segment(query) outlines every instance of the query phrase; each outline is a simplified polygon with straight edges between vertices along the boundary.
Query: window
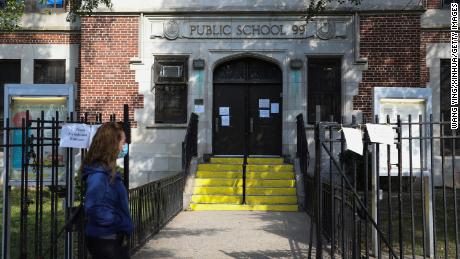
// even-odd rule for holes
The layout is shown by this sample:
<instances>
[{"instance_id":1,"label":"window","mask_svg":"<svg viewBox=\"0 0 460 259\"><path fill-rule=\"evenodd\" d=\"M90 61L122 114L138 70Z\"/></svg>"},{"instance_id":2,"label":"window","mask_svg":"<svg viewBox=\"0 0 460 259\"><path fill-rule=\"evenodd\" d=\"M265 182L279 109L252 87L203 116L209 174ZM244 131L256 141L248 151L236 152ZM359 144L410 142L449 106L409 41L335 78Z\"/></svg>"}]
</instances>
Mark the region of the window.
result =
<instances>
[{"instance_id":1,"label":"window","mask_svg":"<svg viewBox=\"0 0 460 259\"><path fill-rule=\"evenodd\" d=\"M1 60L0 58L0 125L4 126L3 125L4 111L4 88L5 84L12 83L20 83L21 77L21 60L11 60L7 59ZM3 143L3 130L0 133L0 143Z\"/></svg>"},{"instance_id":2,"label":"window","mask_svg":"<svg viewBox=\"0 0 460 259\"><path fill-rule=\"evenodd\" d=\"M66 71L65 66L65 60L35 60L34 65L34 84L65 84L65 75Z\"/></svg>"},{"instance_id":3,"label":"window","mask_svg":"<svg viewBox=\"0 0 460 259\"><path fill-rule=\"evenodd\" d=\"M42 1L38 0L25 0L25 11L32 12L40 12L46 10L60 11L64 12L65 10L66 2L63 0L46 0Z\"/></svg>"},{"instance_id":4,"label":"window","mask_svg":"<svg viewBox=\"0 0 460 259\"><path fill-rule=\"evenodd\" d=\"M154 73L155 109L155 123L175 123L179 124L187 122L187 100L188 64L188 57L184 56L155 56Z\"/></svg>"},{"instance_id":5,"label":"window","mask_svg":"<svg viewBox=\"0 0 460 259\"><path fill-rule=\"evenodd\" d=\"M308 102L308 109L307 113L308 117L308 123L313 124L316 119L316 107L318 104L321 108L321 120L323 121L330 120L330 116L333 116L334 121L341 121L341 81L340 83L341 76L340 63L341 63L340 59L319 59L309 58L308 63L308 85L307 90L308 94L307 98Z\"/></svg>"},{"instance_id":6,"label":"window","mask_svg":"<svg viewBox=\"0 0 460 259\"><path fill-rule=\"evenodd\" d=\"M450 8L451 3L460 3L460 1L458 0L443 0L442 3L442 7L445 8Z\"/></svg>"},{"instance_id":7,"label":"window","mask_svg":"<svg viewBox=\"0 0 460 259\"><path fill-rule=\"evenodd\" d=\"M440 108L441 114L444 114L444 121L450 121L450 117L451 107L450 103L451 85L451 67L449 59L441 59L441 70L440 68L441 77L440 88L441 86L440 97ZM445 154L447 155L452 154L453 148L452 141L448 139L444 140ZM444 127L444 136L452 136L452 131L450 128L450 124L446 124ZM455 154L460 156L460 140L457 138L455 142ZM457 130L456 133L458 135L460 134L460 130Z\"/></svg>"}]
</instances>

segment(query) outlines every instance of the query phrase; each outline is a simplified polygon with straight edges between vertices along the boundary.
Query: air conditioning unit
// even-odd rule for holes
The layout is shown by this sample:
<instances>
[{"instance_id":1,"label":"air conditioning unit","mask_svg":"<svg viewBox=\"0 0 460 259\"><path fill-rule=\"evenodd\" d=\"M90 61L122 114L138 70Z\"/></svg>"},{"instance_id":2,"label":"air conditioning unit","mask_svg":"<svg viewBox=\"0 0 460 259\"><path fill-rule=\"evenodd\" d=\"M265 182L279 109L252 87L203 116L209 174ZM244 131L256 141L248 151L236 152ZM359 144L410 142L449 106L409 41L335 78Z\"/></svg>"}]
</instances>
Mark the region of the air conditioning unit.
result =
<instances>
[{"instance_id":1,"label":"air conditioning unit","mask_svg":"<svg viewBox=\"0 0 460 259\"><path fill-rule=\"evenodd\" d=\"M160 77L165 78L178 78L182 77L182 66L161 66L160 71Z\"/></svg>"}]
</instances>

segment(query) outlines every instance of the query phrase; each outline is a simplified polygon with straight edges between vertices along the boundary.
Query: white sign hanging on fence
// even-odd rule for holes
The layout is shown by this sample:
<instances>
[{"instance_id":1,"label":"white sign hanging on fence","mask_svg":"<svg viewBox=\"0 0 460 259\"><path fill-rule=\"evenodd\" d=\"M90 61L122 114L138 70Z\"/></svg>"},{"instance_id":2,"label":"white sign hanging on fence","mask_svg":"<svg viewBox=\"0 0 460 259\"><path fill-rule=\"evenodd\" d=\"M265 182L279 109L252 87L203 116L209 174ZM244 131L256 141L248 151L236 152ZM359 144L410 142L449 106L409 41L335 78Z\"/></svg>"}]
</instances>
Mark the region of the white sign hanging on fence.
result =
<instances>
[{"instance_id":1,"label":"white sign hanging on fence","mask_svg":"<svg viewBox=\"0 0 460 259\"><path fill-rule=\"evenodd\" d=\"M369 122L366 126L369 135L370 141L376 143L380 143L390 145L394 144L394 132L391 125L387 125L371 124Z\"/></svg>"},{"instance_id":2,"label":"white sign hanging on fence","mask_svg":"<svg viewBox=\"0 0 460 259\"><path fill-rule=\"evenodd\" d=\"M342 128L346 142L347 149L361 155L363 154L363 149L362 134L361 130L352 128Z\"/></svg>"},{"instance_id":3,"label":"white sign hanging on fence","mask_svg":"<svg viewBox=\"0 0 460 259\"><path fill-rule=\"evenodd\" d=\"M88 146L91 135L91 126L86 124L71 123L63 124L61 132L60 141L59 147L78 148L87 148Z\"/></svg>"}]
</instances>

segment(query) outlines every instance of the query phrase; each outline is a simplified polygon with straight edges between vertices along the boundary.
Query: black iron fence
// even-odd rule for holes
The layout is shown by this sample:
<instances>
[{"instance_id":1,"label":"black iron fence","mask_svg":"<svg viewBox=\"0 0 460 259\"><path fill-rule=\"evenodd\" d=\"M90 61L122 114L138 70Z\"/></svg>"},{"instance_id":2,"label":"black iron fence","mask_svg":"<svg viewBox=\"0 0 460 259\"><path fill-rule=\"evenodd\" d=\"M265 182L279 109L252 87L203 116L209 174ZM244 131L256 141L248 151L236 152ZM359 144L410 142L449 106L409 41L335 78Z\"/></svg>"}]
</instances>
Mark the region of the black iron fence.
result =
<instances>
[{"instance_id":1,"label":"black iron fence","mask_svg":"<svg viewBox=\"0 0 460 259\"><path fill-rule=\"evenodd\" d=\"M102 115L97 115L94 121L90 122L87 114L81 118L75 119L72 112L66 119L67 114L57 112L50 114L43 111L33 119L29 111L15 113L19 115L7 120L1 129L5 137L2 146L4 159L3 192L2 212L3 216L2 237L2 258L70 258L74 256L85 257L86 251L83 240L83 229L81 224L74 224L63 227L69 222L76 223L81 215L76 213L81 202L83 193L80 192L77 170L74 159L76 153L80 152L82 161L86 151L59 147L60 131L64 123L75 123L98 124L102 123ZM130 126L128 116L128 106L125 104L123 122L128 144L130 141ZM123 173L126 187L129 180L129 160L126 156L124 163ZM116 121L116 117L113 115L107 120Z\"/></svg>"},{"instance_id":2,"label":"black iron fence","mask_svg":"<svg viewBox=\"0 0 460 259\"><path fill-rule=\"evenodd\" d=\"M60 131L64 123L102 124L103 120L102 115L98 114L93 122L89 121L87 113L81 118L75 119L72 113L69 118L63 118L58 112L48 119L42 111L40 118L32 118L26 111L22 117L11 126L11 121L7 119L2 131L6 137L2 146L5 159L5 168L13 168L4 175L3 216L3 227L2 258L87 258L88 254L85 246L84 233L84 216L79 208L84 198L79 175L74 160L78 152L82 162L86 153L86 149L59 148ZM169 221L183 209L183 198L184 177L192 158L197 152L197 130L198 116L192 113L183 146L183 173L143 185L129 190L129 204L135 229L129 241L130 253L133 253ZM130 124L127 105L125 105L122 123L125 130L127 143L131 143ZM125 186L129 188L129 154L124 160L123 174ZM117 121L116 115L110 115L106 121Z\"/></svg>"},{"instance_id":3,"label":"black iron fence","mask_svg":"<svg viewBox=\"0 0 460 259\"><path fill-rule=\"evenodd\" d=\"M365 120L358 123L354 117L351 123L327 122L316 122L314 131L315 150L314 154L315 166L309 170L306 155L306 136L302 116L298 116L298 155L304 177L306 197L306 211L310 215L317 238L314 243L310 243L310 249L316 249L316 257L328 256L346 258L459 258L458 199L457 189L460 166L457 132L449 130L450 122L442 120L434 121L432 117L408 117L385 118L383 124L376 116L371 123L390 125L394 135L394 144L390 145L370 142ZM363 132L363 154L359 155L347 150L344 135L342 131L344 127L357 128Z\"/></svg>"},{"instance_id":4,"label":"black iron fence","mask_svg":"<svg viewBox=\"0 0 460 259\"><path fill-rule=\"evenodd\" d=\"M132 235L130 239L130 248L132 254L139 248L146 243L149 238L158 233L160 229L183 209L183 193L184 177L180 172L179 174L140 186L129 190L129 201L131 212L135 227Z\"/></svg>"}]
</instances>

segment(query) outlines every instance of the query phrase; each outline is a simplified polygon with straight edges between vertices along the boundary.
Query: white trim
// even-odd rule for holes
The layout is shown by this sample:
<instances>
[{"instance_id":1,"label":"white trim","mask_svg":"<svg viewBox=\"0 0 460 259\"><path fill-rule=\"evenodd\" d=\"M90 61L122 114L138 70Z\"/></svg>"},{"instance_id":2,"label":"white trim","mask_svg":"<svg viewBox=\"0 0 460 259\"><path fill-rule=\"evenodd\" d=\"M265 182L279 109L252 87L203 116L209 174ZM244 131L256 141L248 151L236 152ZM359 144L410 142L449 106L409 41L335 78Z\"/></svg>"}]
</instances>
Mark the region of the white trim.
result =
<instances>
[{"instance_id":1,"label":"white trim","mask_svg":"<svg viewBox=\"0 0 460 259\"><path fill-rule=\"evenodd\" d=\"M75 84L75 70L78 66L79 54L79 44L0 44L0 59L21 59L21 84L33 84L34 59L62 59L66 60L66 84Z\"/></svg>"}]
</instances>

